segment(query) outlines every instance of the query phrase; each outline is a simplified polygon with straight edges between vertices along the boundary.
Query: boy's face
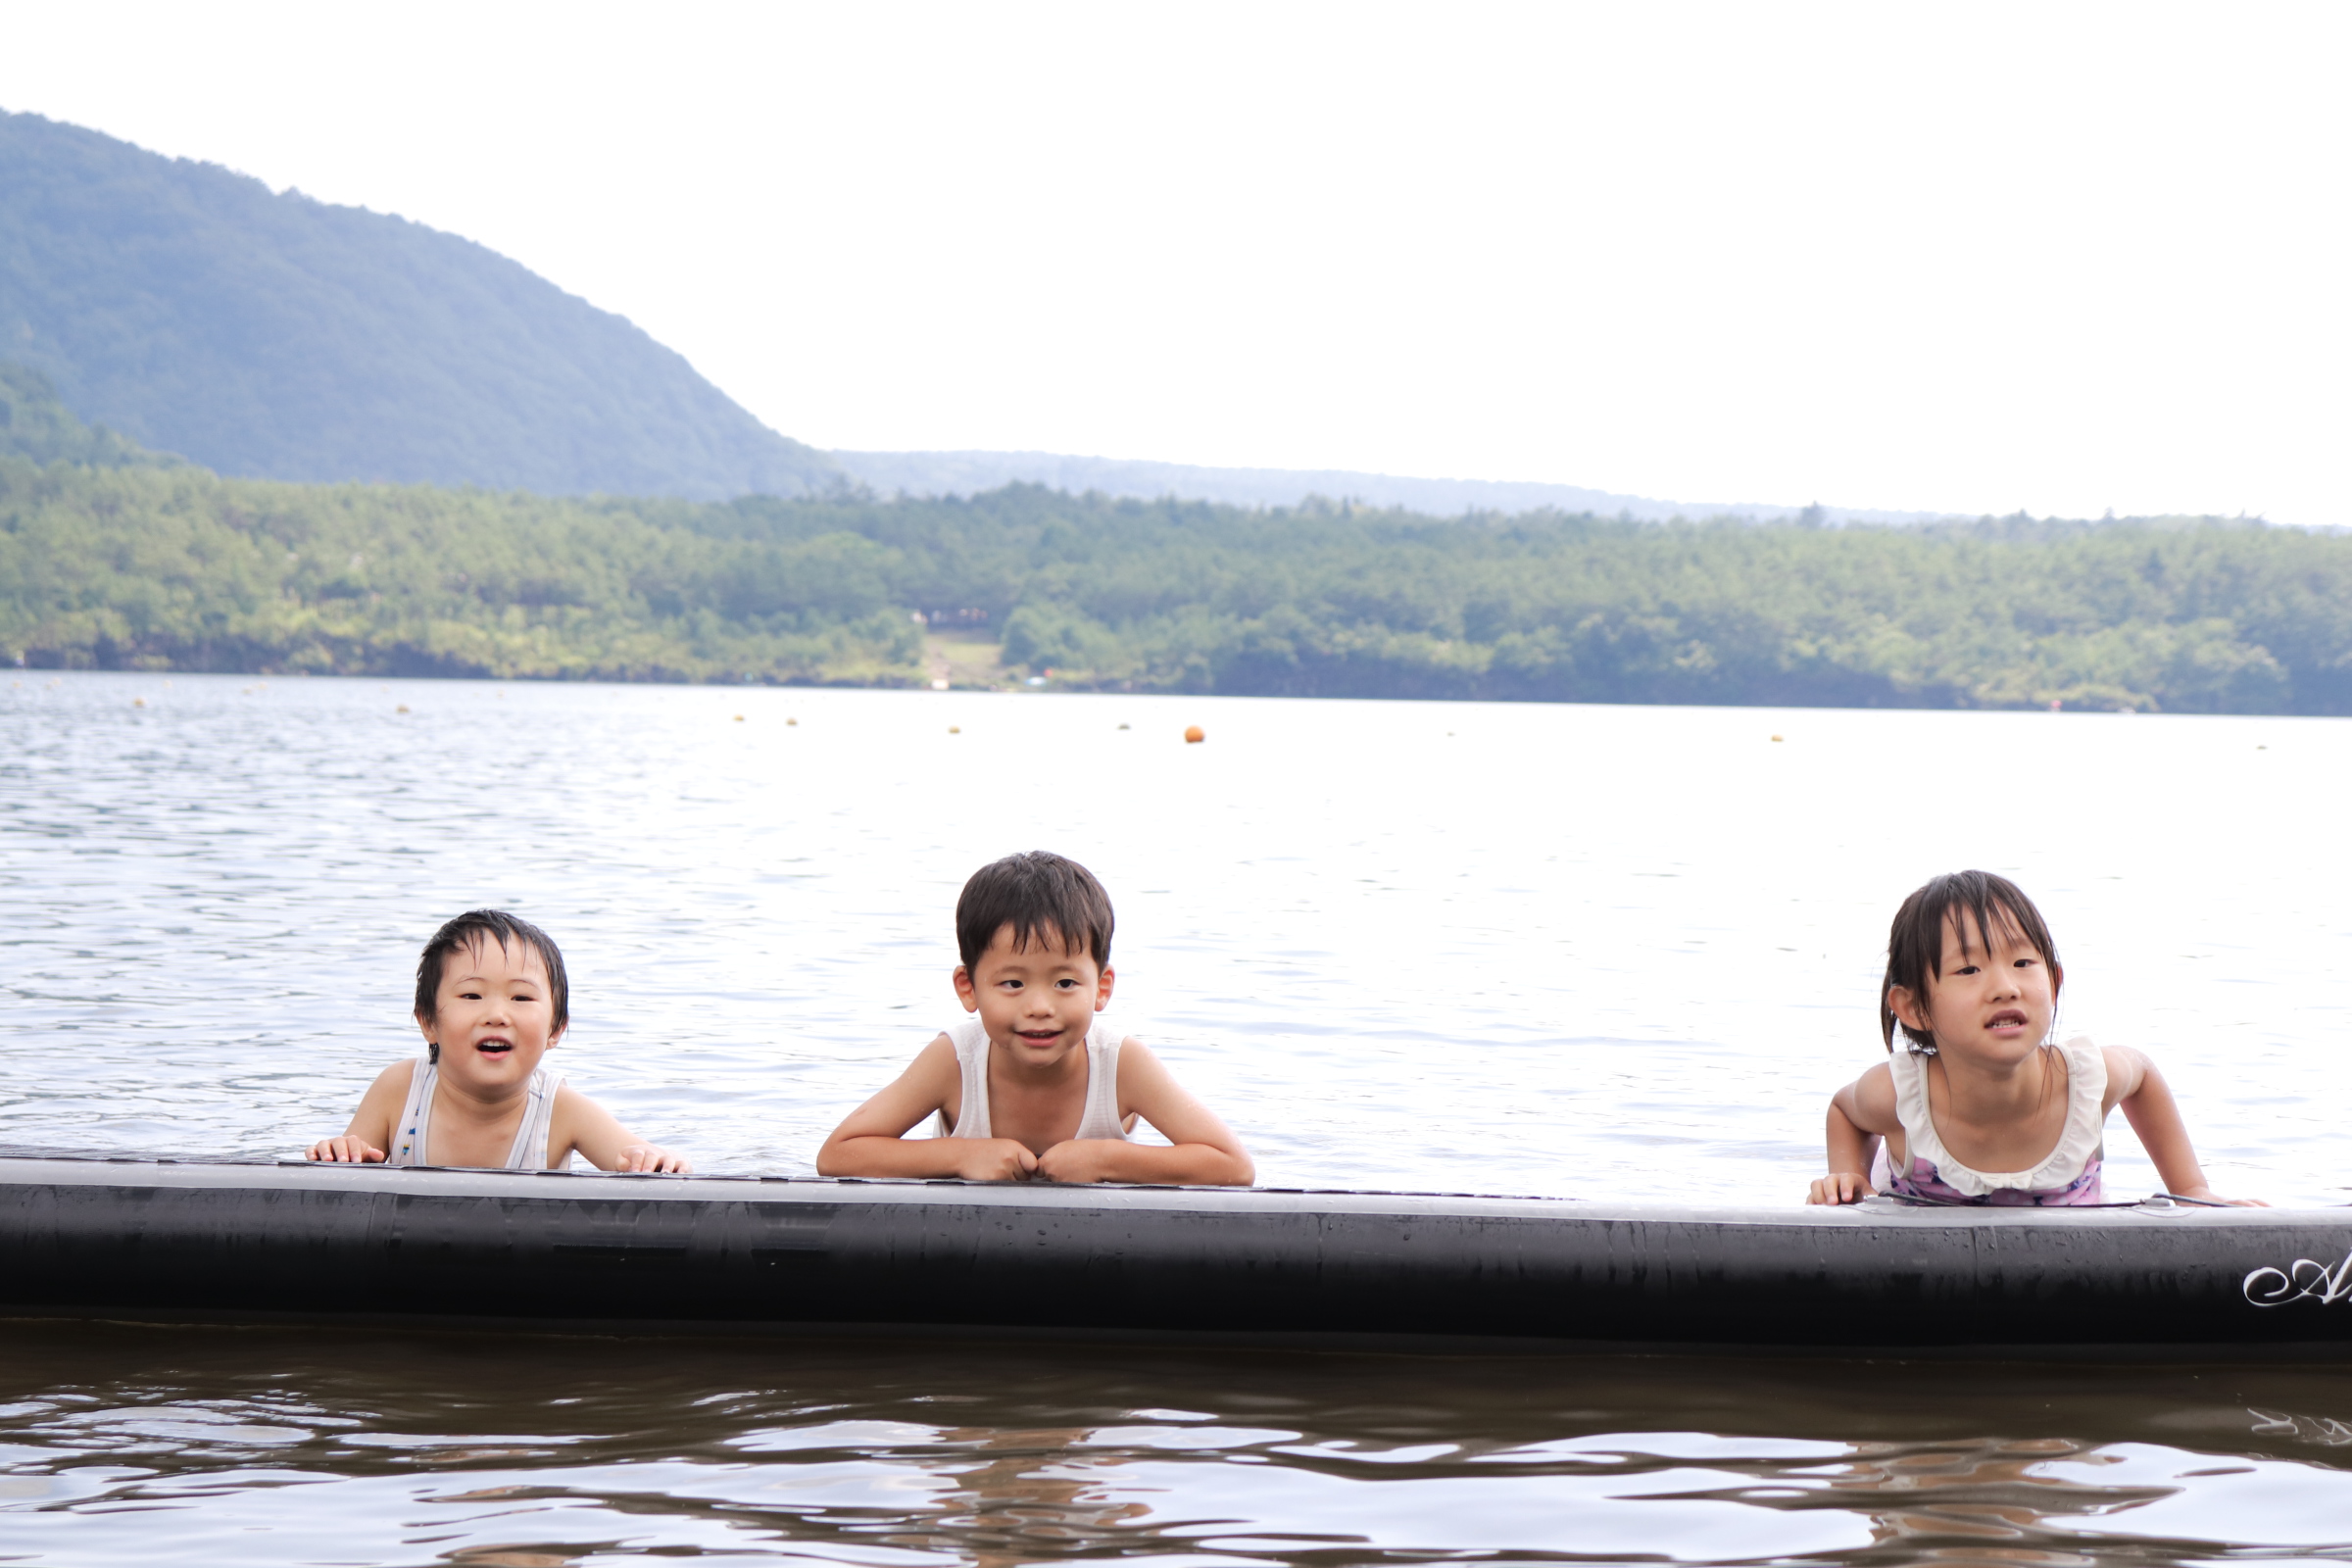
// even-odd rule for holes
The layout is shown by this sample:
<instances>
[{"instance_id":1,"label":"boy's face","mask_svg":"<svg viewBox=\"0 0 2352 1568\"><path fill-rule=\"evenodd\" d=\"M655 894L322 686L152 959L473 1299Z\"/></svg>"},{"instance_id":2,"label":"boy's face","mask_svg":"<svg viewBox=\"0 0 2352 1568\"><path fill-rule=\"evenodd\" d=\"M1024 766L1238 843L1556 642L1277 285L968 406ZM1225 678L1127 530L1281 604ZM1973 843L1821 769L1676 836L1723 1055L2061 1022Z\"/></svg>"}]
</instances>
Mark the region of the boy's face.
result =
<instances>
[{"instance_id":1,"label":"boy's face","mask_svg":"<svg viewBox=\"0 0 2352 1568\"><path fill-rule=\"evenodd\" d=\"M973 968L958 967L954 975L956 993L968 1010L977 1011L993 1047L1008 1053L1016 1064L1031 1067L1053 1067L1083 1044L1095 1014L1109 1004L1115 973L1108 965L1098 968L1087 949L1067 950L1059 934L1049 927L1039 932L1025 949L1015 949L1011 924L1000 929Z\"/></svg>"},{"instance_id":2,"label":"boy's face","mask_svg":"<svg viewBox=\"0 0 2352 1568\"><path fill-rule=\"evenodd\" d=\"M440 1044L439 1071L469 1087L485 1091L526 1083L557 1036L552 1027L552 994L544 964L529 944L518 941L509 946L478 938L471 947L445 956L434 1016L417 1020L426 1041Z\"/></svg>"},{"instance_id":3,"label":"boy's face","mask_svg":"<svg viewBox=\"0 0 2352 1568\"><path fill-rule=\"evenodd\" d=\"M1925 1004L1906 987L1890 987L1889 1002L1903 1021L1932 1029L1939 1051L1993 1066L2029 1057L2051 1032L2061 975L2011 922L1996 918L1991 932L1978 932L1972 914L1958 909L1946 919L1939 974L1932 977Z\"/></svg>"}]
</instances>

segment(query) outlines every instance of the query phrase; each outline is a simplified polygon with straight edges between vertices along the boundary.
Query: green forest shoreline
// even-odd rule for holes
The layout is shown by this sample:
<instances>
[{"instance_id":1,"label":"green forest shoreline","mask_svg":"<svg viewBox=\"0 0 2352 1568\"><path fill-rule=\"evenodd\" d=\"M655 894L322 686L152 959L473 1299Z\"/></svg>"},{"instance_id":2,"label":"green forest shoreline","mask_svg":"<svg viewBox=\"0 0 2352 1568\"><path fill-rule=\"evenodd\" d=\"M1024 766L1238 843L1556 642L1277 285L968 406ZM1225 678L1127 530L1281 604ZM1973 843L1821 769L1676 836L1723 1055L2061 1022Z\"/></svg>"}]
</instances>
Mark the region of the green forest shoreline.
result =
<instances>
[{"instance_id":1,"label":"green forest shoreline","mask_svg":"<svg viewBox=\"0 0 2352 1568\"><path fill-rule=\"evenodd\" d=\"M1002 664L968 659L951 670L956 684L1045 679L1057 688L1250 695L1860 707L2077 708L2246 712L2352 713L2352 536L2213 519L2075 523L2015 519L1895 528L1708 522L1643 524L1559 514L1444 520L1326 505L1268 513L1179 502L1141 503L1016 486L966 500L571 501L466 490L229 480L191 466L102 466L0 459L0 659L33 668L921 686L938 678L925 633L954 634L967 653L994 638Z\"/></svg>"},{"instance_id":2,"label":"green forest shoreline","mask_svg":"<svg viewBox=\"0 0 2352 1568\"><path fill-rule=\"evenodd\" d=\"M86 429L24 387L0 427L0 662L33 668L892 686L1046 682L1058 689L1286 696L1914 708L2082 708L2148 711L2352 713L2352 535L2206 517L2068 522L2018 517L1932 525L1833 527L1726 520L1648 523L1564 513L1438 518L1319 502L1280 511L1076 496L1020 484L967 499L884 499L861 493L710 504L368 484L315 485L226 478Z\"/></svg>"}]
</instances>

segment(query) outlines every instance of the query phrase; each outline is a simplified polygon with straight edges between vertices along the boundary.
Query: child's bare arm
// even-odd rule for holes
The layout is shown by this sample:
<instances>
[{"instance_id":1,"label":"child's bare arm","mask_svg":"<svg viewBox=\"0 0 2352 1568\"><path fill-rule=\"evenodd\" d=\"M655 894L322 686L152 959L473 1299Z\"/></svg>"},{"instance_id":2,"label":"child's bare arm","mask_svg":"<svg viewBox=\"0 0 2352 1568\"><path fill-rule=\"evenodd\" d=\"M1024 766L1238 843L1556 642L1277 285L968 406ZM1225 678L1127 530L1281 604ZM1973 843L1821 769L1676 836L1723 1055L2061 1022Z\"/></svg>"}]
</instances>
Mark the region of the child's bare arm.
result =
<instances>
[{"instance_id":1,"label":"child's bare arm","mask_svg":"<svg viewBox=\"0 0 2352 1568\"><path fill-rule=\"evenodd\" d=\"M1161 1148L1106 1139L1066 1142L1048 1150L1037 1161L1038 1174L1062 1182L1121 1181L1196 1185L1251 1185L1255 1166L1241 1143L1221 1119L1177 1083L1162 1062L1139 1041L1129 1038L1122 1043L1118 1068L1120 1111L1136 1113L1169 1139L1172 1148Z\"/></svg>"},{"instance_id":2,"label":"child's bare arm","mask_svg":"<svg viewBox=\"0 0 2352 1568\"><path fill-rule=\"evenodd\" d=\"M306 1152L306 1158L313 1161L363 1163L382 1162L393 1136L393 1128L408 1096L416 1068L415 1058L394 1062L380 1072L366 1092L343 1136L318 1140Z\"/></svg>"},{"instance_id":3,"label":"child's bare arm","mask_svg":"<svg viewBox=\"0 0 2352 1568\"><path fill-rule=\"evenodd\" d=\"M632 1173L692 1174L691 1163L680 1155L633 1134L597 1102L566 1087L560 1087L551 1121L550 1152L559 1167L567 1153L575 1151L600 1170Z\"/></svg>"},{"instance_id":4,"label":"child's bare arm","mask_svg":"<svg viewBox=\"0 0 2352 1568\"><path fill-rule=\"evenodd\" d=\"M1884 1063L1873 1067L1834 1096L1826 1119L1828 1175L1813 1182L1806 1201L1815 1204L1838 1204L1856 1201L1875 1193L1867 1180L1879 1144L1886 1134L1900 1126L1895 1110L1891 1071Z\"/></svg>"},{"instance_id":5,"label":"child's bare arm","mask_svg":"<svg viewBox=\"0 0 2352 1568\"><path fill-rule=\"evenodd\" d=\"M952 1042L944 1032L927 1045L900 1077L850 1114L828 1137L816 1156L816 1169L825 1176L958 1177L971 1180L1017 1180L1037 1169L1037 1157L1016 1140L953 1137L906 1140L903 1135L932 1114L960 1104L961 1076Z\"/></svg>"},{"instance_id":6,"label":"child's bare arm","mask_svg":"<svg viewBox=\"0 0 2352 1568\"><path fill-rule=\"evenodd\" d=\"M2110 1103L2120 1105L2158 1172L2168 1194L2241 1206L2269 1206L2258 1200L2223 1200L2213 1192L2195 1156L2175 1098L2154 1063L2140 1052L2127 1048L2102 1048L2108 1068Z\"/></svg>"}]
</instances>

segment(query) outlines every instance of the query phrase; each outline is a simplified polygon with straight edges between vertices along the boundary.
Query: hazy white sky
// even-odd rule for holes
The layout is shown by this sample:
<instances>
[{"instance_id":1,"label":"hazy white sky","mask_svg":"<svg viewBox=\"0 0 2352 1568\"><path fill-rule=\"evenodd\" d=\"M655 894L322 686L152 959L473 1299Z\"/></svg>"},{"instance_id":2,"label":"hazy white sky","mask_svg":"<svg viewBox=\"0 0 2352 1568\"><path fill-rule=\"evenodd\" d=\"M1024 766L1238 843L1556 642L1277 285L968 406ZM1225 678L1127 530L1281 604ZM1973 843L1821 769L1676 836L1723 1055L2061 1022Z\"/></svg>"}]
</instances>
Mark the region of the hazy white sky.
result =
<instances>
[{"instance_id":1,"label":"hazy white sky","mask_svg":"<svg viewBox=\"0 0 2352 1568\"><path fill-rule=\"evenodd\" d=\"M646 327L774 427L822 447L1031 449L1185 462L1569 482L1680 499L2051 513L2246 510L2286 521L2352 524L2352 379L2351 6L2001 4L1088 5L117 4L0 1L0 102L470 236Z\"/></svg>"}]
</instances>

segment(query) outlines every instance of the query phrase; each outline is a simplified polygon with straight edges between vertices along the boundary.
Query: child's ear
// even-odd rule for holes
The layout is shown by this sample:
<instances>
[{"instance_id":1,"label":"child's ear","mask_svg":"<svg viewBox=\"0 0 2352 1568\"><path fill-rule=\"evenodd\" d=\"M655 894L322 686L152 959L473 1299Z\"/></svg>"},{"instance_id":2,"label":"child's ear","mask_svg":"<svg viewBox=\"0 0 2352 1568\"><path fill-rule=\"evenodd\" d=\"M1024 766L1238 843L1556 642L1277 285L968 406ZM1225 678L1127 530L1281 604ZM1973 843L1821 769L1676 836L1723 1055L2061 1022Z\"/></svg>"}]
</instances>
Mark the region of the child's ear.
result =
<instances>
[{"instance_id":1,"label":"child's ear","mask_svg":"<svg viewBox=\"0 0 2352 1568\"><path fill-rule=\"evenodd\" d=\"M978 1005L977 991L969 971L965 966L959 964L953 973L953 984L956 995L967 1011L977 1011Z\"/></svg>"},{"instance_id":2,"label":"child's ear","mask_svg":"<svg viewBox=\"0 0 2352 1568\"><path fill-rule=\"evenodd\" d=\"M1099 1012L1105 1009L1110 1003L1115 979L1115 970L1106 964L1100 972L1097 997L1095 1003L1095 1010Z\"/></svg>"},{"instance_id":3,"label":"child's ear","mask_svg":"<svg viewBox=\"0 0 2352 1568\"><path fill-rule=\"evenodd\" d=\"M1908 987L1897 985L1888 987L1886 993L1887 1006L1901 1023L1915 1032L1923 1034L1930 1032L1930 1025L1918 1004L1915 993Z\"/></svg>"}]
</instances>

